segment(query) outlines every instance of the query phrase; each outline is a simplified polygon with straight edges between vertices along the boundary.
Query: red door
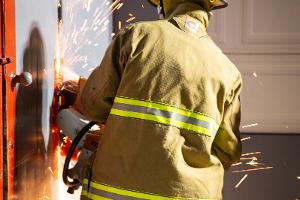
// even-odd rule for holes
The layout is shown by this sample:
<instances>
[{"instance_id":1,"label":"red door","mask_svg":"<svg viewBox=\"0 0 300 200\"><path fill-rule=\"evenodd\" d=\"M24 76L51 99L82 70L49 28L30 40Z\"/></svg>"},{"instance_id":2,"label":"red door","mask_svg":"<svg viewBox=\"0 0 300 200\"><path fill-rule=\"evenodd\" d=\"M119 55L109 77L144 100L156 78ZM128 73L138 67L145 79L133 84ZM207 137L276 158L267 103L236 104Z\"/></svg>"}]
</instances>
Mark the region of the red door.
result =
<instances>
[{"instance_id":1,"label":"red door","mask_svg":"<svg viewBox=\"0 0 300 200\"><path fill-rule=\"evenodd\" d=\"M0 119L0 185L0 199L4 200L13 198L14 160L14 137L15 115L15 109L16 93L15 89L12 89L11 84L12 77L15 75L16 66L15 64L16 50L15 45L16 47L15 24L15 0L1 0L0 5L1 12L0 19L1 28L0 35L1 72L0 75L1 78L0 83L1 90L0 107L1 112ZM9 64L9 60L11 61Z\"/></svg>"}]
</instances>

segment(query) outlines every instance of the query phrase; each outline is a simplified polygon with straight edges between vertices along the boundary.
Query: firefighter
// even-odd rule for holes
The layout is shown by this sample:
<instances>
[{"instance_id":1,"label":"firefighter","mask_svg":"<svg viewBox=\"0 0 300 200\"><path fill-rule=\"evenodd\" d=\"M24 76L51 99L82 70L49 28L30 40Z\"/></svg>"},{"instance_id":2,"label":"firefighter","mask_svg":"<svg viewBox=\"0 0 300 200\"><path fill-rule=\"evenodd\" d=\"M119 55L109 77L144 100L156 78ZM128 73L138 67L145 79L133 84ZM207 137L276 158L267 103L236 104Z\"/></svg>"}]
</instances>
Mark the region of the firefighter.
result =
<instances>
[{"instance_id":1,"label":"firefighter","mask_svg":"<svg viewBox=\"0 0 300 200\"><path fill-rule=\"evenodd\" d=\"M151 22L140 22L129 26L118 33L107 50L100 66L93 71L86 83L81 96L81 111L92 120L106 125L104 132L100 140L90 176L83 181L82 199L222 199L222 193L224 173L233 163L238 162L241 154L241 144L239 132L240 116L240 108L241 76L238 70L214 43L207 33L207 29L211 10L226 7L226 2L219 0L164 0L151 2L157 5L161 5L165 19Z\"/></svg>"}]
</instances>

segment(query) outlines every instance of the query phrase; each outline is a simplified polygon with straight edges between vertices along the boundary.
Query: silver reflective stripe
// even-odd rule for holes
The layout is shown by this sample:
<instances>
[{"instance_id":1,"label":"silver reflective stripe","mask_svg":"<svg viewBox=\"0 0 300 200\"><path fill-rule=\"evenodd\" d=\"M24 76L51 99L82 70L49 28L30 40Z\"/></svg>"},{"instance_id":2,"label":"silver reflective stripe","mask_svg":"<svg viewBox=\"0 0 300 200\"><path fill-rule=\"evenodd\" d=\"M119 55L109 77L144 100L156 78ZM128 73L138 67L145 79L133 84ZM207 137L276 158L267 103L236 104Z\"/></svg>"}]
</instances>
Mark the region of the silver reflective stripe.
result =
<instances>
[{"instance_id":1,"label":"silver reflective stripe","mask_svg":"<svg viewBox=\"0 0 300 200\"><path fill-rule=\"evenodd\" d=\"M216 127L215 123L213 123L185 116L178 113L170 112L163 110L141 106L138 106L126 104L115 102L113 106L113 108L120 110L136 112L140 113L156 115L156 116L160 116L164 117L183 122L208 129L212 135L210 136L214 137L217 131L217 127Z\"/></svg>"},{"instance_id":2,"label":"silver reflective stripe","mask_svg":"<svg viewBox=\"0 0 300 200\"><path fill-rule=\"evenodd\" d=\"M87 190L88 192L88 185L84 184L83 183L82 190Z\"/></svg>"}]
</instances>

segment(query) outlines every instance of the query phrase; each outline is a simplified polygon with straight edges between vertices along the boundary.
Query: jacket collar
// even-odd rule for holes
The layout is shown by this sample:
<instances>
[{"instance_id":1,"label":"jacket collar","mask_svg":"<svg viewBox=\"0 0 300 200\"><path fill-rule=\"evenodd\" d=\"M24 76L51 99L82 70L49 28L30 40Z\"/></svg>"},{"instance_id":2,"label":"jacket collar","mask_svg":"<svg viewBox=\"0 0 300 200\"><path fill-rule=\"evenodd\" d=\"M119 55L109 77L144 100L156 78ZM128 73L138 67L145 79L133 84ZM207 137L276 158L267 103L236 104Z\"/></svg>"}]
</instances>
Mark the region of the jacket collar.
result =
<instances>
[{"instance_id":1,"label":"jacket collar","mask_svg":"<svg viewBox=\"0 0 300 200\"><path fill-rule=\"evenodd\" d=\"M206 30L208 26L209 22L209 13L203 9L200 5L193 3L188 2L190 3L185 3L179 4L173 12L168 16L167 15L167 19L175 21L180 29L186 32L191 32L199 36L207 35L207 31Z\"/></svg>"}]
</instances>

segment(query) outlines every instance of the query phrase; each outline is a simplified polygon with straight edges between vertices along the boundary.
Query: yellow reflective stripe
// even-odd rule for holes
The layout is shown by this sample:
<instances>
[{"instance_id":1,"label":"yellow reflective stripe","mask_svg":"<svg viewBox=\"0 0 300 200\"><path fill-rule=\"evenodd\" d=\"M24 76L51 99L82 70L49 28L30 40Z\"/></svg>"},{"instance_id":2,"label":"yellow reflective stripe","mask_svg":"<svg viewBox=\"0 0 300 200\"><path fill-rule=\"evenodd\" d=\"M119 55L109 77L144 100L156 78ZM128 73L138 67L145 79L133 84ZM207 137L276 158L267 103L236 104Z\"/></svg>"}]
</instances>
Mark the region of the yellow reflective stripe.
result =
<instances>
[{"instance_id":1,"label":"yellow reflective stripe","mask_svg":"<svg viewBox=\"0 0 300 200\"><path fill-rule=\"evenodd\" d=\"M88 179L84 179L83 181L83 185L88 185L89 184L89 180Z\"/></svg>"},{"instance_id":2,"label":"yellow reflective stripe","mask_svg":"<svg viewBox=\"0 0 300 200\"><path fill-rule=\"evenodd\" d=\"M100 191L104 191L109 193L126 197L131 197L141 199L161 200L175 200L173 199L182 200L214 200L212 199L194 198L173 197L160 196L160 195L149 193L144 193L132 190L127 190L120 188L115 187L107 185L108 184L102 184L94 182L90 182L90 187L94 188ZM101 197L94 194L88 192L88 191L84 191L83 190L82 195L94 200L102 199L106 199L108 198ZM86 179L84 179L83 184L88 184L88 180ZM213 199L215 200L217 200L218 199Z\"/></svg>"},{"instance_id":3,"label":"yellow reflective stripe","mask_svg":"<svg viewBox=\"0 0 300 200\"><path fill-rule=\"evenodd\" d=\"M149 120L161 123L168 125L176 126L176 127L185 129L193 131L199 133L209 136L211 136L211 134L209 130L205 128L187 123L175 120L170 118L154 115L136 112L130 111L125 111L112 108L110 113L116 115L124 117L138 118L139 119Z\"/></svg>"},{"instance_id":4,"label":"yellow reflective stripe","mask_svg":"<svg viewBox=\"0 0 300 200\"><path fill-rule=\"evenodd\" d=\"M82 190L81 192L81 196L87 196L88 193L87 190Z\"/></svg>"},{"instance_id":5,"label":"yellow reflective stripe","mask_svg":"<svg viewBox=\"0 0 300 200\"><path fill-rule=\"evenodd\" d=\"M95 200L113 200L110 198L108 198L95 195L91 193L87 193L89 192L85 190L82 190L81 195L82 196L84 196L90 199Z\"/></svg>"},{"instance_id":6,"label":"yellow reflective stripe","mask_svg":"<svg viewBox=\"0 0 300 200\"><path fill-rule=\"evenodd\" d=\"M173 197L174 198L160 196L158 195L142 193L139 192L126 190L114 187L113 187L106 185L93 182L91 182L91 187L93 187L97 189L112 193L120 195L133 197L143 199L163 200L181 199L183 198L179 198Z\"/></svg>"},{"instance_id":7,"label":"yellow reflective stripe","mask_svg":"<svg viewBox=\"0 0 300 200\"><path fill-rule=\"evenodd\" d=\"M115 102L132 105L138 106L142 106L152 108L154 108L167 111L176 113L189 117L201 120L203 121L210 122L214 123L217 128L219 126L214 119L203 114L194 112L188 110L167 105L160 103L161 104L148 101L143 101L129 98L125 97L115 97Z\"/></svg>"}]
</instances>

